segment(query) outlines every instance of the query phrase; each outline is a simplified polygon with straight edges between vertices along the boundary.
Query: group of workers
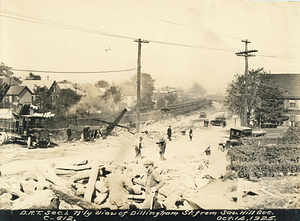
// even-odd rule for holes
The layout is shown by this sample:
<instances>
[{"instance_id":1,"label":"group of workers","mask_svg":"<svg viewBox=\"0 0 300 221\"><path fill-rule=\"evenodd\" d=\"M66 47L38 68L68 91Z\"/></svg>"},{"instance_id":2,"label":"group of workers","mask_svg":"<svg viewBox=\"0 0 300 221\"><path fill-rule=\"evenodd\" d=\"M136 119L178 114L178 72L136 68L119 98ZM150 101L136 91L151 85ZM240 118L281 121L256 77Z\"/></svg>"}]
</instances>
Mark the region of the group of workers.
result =
<instances>
[{"instance_id":1,"label":"group of workers","mask_svg":"<svg viewBox=\"0 0 300 221\"><path fill-rule=\"evenodd\" d=\"M166 160L165 156L166 146L167 143L163 137L161 138L160 138L158 142L156 142L159 148L159 152L160 160ZM136 162L137 164L142 157L141 152L142 148L144 148L143 139L143 137L139 137L139 142L135 145L135 149L136 157L135 155ZM172 129L170 125L167 130L167 136L169 141L173 140L172 139ZM191 127L189 130L189 135L190 141L192 141L193 135L193 130Z\"/></svg>"},{"instance_id":2,"label":"group of workers","mask_svg":"<svg viewBox=\"0 0 300 221\"><path fill-rule=\"evenodd\" d=\"M138 209L147 210L158 209L157 205L161 205L157 201L158 192L161 187L165 185L165 181L155 169L154 166L154 161L149 159L144 162L143 165L147 173L145 182L143 183L140 182L139 178L133 178L130 180L125 171L127 166L118 164L115 170L110 174L108 174L105 180L105 183L109 191L109 195L110 209L115 210L129 210L130 208L127 194L134 192L134 184L138 184L144 186L145 190L145 198L143 202Z\"/></svg>"},{"instance_id":3,"label":"group of workers","mask_svg":"<svg viewBox=\"0 0 300 221\"><path fill-rule=\"evenodd\" d=\"M158 142L155 143L159 146L159 151L160 160L166 160L165 156L166 146L167 143L163 137L161 137ZM138 144L135 145L135 149L136 157L135 155L136 163L138 163L140 159L141 161L142 156L141 155L141 151L143 147L144 149L143 138L144 137L140 137L139 140ZM168 140L171 141L172 131L171 126L169 126L167 130L167 132Z\"/></svg>"},{"instance_id":4,"label":"group of workers","mask_svg":"<svg viewBox=\"0 0 300 221\"><path fill-rule=\"evenodd\" d=\"M90 130L92 129L88 126L85 126L81 132L81 139L84 141L91 141L97 138L102 137L102 135L101 130ZM73 137L72 139L72 134L73 132L70 126L68 126L66 133L67 131L67 141L72 141Z\"/></svg>"}]
</instances>

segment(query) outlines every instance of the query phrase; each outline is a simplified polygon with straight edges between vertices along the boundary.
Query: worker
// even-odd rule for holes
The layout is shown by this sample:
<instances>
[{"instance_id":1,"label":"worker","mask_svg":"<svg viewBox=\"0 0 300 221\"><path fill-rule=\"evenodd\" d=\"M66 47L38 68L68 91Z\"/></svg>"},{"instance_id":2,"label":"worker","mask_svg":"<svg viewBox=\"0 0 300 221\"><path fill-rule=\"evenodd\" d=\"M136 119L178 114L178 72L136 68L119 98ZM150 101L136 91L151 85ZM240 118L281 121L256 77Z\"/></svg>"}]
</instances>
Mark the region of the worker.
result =
<instances>
[{"instance_id":1,"label":"worker","mask_svg":"<svg viewBox=\"0 0 300 221\"><path fill-rule=\"evenodd\" d=\"M155 143L158 144L159 148L159 153L161 161L162 160L166 160L166 158L164 156L166 148L166 142L164 138L163 137L159 140L160 141Z\"/></svg>"},{"instance_id":2,"label":"worker","mask_svg":"<svg viewBox=\"0 0 300 221\"><path fill-rule=\"evenodd\" d=\"M171 126L171 124L167 130L167 134L169 141L171 141L172 131Z\"/></svg>"},{"instance_id":3,"label":"worker","mask_svg":"<svg viewBox=\"0 0 300 221\"><path fill-rule=\"evenodd\" d=\"M147 171L146 179L145 184L145 188L146 192L145 199L140 208L141 209L145 210L149 209L153 209L153 206L157 200L158 192L158 190L164 186L165 182L165 181L155 169L154 166L154 161L149 159L150 160L146 160L143 164Z\"/></svg>"},{"instance_id":4,"label":"worker","mask_svg":"<svg viewBox=\"0 0 300 221\"><path fill-rule=\"evenodd\" d=\"M140 159L141 161L141 149L144 147L143 144L142 140L143 142L143 137L140 137L139 140L138 144L135 145L135 150L136 154L135 158L136 160L136 162L137 164Z\"/></svg>"},{"instance_id":5,"label":"worker","mask_svg":"<svg viewBox=\"0 0 300 221\"><path fill-rule=\"evenodd\" d=\"M113 210L127 210L129 209L128 196L127 198L128 192L135 192L132 188L132 183L125 173L124 172L126 168L124 164L118 163L117 164L115 169L111 174L107 175L107 176L105 180L105 184L109 191L109 195L110 209Z\"/></svg>"},{"instance_id":6,"label":"worker","mask_svg":"<svg viewBox=\"0 0 300 221\"><path fill-rule=\"evenodd\" d=\"M70 127L71 126L68 126L67 131L67 138L68 136L67 141L71 141L72 139L72 131Z\"/></svg>"},{"instance_id":7,"label":"worker","mask_svg":"<svg viewBox=\"0 0 300 221\"><path fill-rule=\"evenodd\" d=\"M192 141L193 133L192 127L191 129L190 127L189 134L190 141Z\"/></svg>"},{"instance_id":8,"label":"worker","mask_svg":"<svg viewBox=\"0 0 300 221\"><path fill-rule=\"evenodd\" d=\"M82 132L83 136L83 140L85 141L89 141L90 139L90 134L91 132L90 127L86 126L85 127Z\"/></svg>"}]
</instances>

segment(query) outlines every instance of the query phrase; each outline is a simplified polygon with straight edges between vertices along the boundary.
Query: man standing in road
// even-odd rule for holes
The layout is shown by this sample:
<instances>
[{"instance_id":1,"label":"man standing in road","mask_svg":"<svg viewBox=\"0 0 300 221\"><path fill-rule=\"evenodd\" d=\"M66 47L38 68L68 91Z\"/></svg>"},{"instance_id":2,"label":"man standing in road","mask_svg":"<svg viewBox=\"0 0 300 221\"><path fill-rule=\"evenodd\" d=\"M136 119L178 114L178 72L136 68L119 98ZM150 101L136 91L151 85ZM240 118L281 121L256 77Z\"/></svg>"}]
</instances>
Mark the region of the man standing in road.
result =
<instances>
[{"instance_id":1,"label":"man standing in road","mask_svg":"<svg viewBox=\"0 0 300 221\"><path fill-rule=\"evenodd\" d=\"M171 124L167 130L167 134L169 141L171 141L172 131L171 126Z\"/></svg>"},{"instance_id":2,"label":"man standing in road","mask_svg":"<svg viewBox=\"0 0 300 221\"><path fill-rule=\"evenodd\" d=\"M136 160L136 162L137 164L140 159L141 161L141 150L143 147L143 142L142 144L143 137L140 137L139 140L138 144L135 145L135 150L136 154L135 158Z\"/></svg>"},{"instance_id":3,"label":"man standing in road","mask_svg":"<svg viewBox=\"0 0 300 221\"><path fill-rule=\"evenodd\" d=\"M145 184L146 194L144 202L142 204L140 209L146 210L147 209L153 209L153 206L156 201L157 201L158 191L165 183L165 181L160 175L154 168L154 161L152 160L146 160L144 163L144 165L147 171L146 181Z\"/></svg>"},{"instance_id":4,"label":"man standing in road","mask_svg":"<svg viewBox=\"0 0 300 221\"><path fill-rule=\"evenodd\" d=\"M190 141L192 141L193 133L192 127L191 129L190 127L189 134Z\"/></svg>"},{"instance_id":5,"label":"man standing in road","mask_svg":"<svg viewBox=\"0 0 300 221\"><path fill-rule=\"evenodd\" d=\"M160 159L162 160L166 160L166 158L164 156L166 148L166 142L164 138L162 138L159 140L160 141L155 143L159 145L159 151Z\"/></svg>"},{"instance_id":6,"label":"man standing in road","mask_svg":"<svg viewBox=\"0 0 300 221\"><path fill-rule=\"evenodd\" d=\"M127 175L122 172L127 168L119 163L118 163L115 170L110 174L106 177L105 183L109 191L109 201L111 205L110 208L112 210L128 210L129 208L128 198L127 195L127 191L131 192L135 192L132 188L132 184Z\"/></svg>"},{"instance_id":7,"label":"man standing in road","mask_svg":"<svg viewBox=\"0 0 300 221\"><path fill-rule=\"evenodd\" d=\"M71 141L72 139L72 131L70 127L71 126L68 126L67 131L67 138L68 136L67 141Z\"/></svg>"}]
</instances>

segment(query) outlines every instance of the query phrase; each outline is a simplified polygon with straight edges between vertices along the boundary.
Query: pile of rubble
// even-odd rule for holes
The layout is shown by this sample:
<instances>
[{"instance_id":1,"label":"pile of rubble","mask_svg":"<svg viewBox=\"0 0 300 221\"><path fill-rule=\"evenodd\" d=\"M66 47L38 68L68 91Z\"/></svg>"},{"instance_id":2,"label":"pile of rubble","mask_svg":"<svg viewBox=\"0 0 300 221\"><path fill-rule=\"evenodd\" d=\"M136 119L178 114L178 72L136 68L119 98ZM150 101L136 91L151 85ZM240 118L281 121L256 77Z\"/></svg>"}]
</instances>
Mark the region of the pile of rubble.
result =
<instances>
[{"instance_id":1,"label":"pile of rubble","mask_svg":"<svg viewBox=\"0 0 300 221\"><path fill-rule=\"evenodd\" d=\"M38 169L26 172L18 179L13 183L5 182L4 177L0 180L2 188L0 190L1 200L0 205L1 209L21 210L22 209L87 209L91 210L100 209L105 209L110 207L108 199L109 192L105 184L106 175L113 171L115 166L113 162L99 163L95 160L82 160L77 162L68 162L61 165L51 165L44 171ZM201 171L203 167L207 167L207 162L203 160L202 164L195 163L191 163L193 168L185 168L186 172L184 176L179 170L186 165L179 161L178 163L168 164L161 162L156 169L166 181L166 185L159 190L158 201L162 203L166 209L174 210L175 209L200 209L199 205L183 195L187 188L195 190L200 187L204 186L214 179L211 176L204 180L200 176L188 174L191 169ZM145 199L145 195L143 183L145 183L145 172L140 164L132 163L128 163L126 171L129 179L133 181L134 193L127 193L131 208L139 209L139 204Z\"/></svg>"}]
</instances>

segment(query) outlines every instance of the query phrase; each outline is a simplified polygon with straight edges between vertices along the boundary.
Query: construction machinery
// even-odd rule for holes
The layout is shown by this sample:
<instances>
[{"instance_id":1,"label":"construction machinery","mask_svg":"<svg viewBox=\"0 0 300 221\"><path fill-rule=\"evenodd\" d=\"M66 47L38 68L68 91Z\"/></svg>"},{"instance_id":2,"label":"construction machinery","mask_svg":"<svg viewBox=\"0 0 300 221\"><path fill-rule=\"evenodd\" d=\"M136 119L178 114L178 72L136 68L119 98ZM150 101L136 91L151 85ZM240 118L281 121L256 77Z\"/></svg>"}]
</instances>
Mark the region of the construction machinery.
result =
<instances>
[{"instance_id":1,"label":"construction machinery","mask_svg":"<svg viewBox=\"0 0 300 221\"><path fill-rule=\"evenodd\" d=\"M14 116L16 120L16 128L15 132L10 138L10 140L16 141L27 142L27 144L28 148L35 147L48 147L50 144L50 140L49 131L46 126L46 122L47 118L45 116L35 115L18 115L14 114Z\"/></svg>"},{"instance_id":2,"label":"construction machinery","mask_svg":"<svg viewBox=\"0 0 300 221\"><path fill-rule=\"evenodd\" d=\"M10 87L7 83L4 82L1 86L0 89L0 103L1 103L4 97L8 91Z\"/></svg>"}]
</instances>

